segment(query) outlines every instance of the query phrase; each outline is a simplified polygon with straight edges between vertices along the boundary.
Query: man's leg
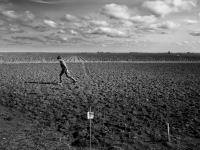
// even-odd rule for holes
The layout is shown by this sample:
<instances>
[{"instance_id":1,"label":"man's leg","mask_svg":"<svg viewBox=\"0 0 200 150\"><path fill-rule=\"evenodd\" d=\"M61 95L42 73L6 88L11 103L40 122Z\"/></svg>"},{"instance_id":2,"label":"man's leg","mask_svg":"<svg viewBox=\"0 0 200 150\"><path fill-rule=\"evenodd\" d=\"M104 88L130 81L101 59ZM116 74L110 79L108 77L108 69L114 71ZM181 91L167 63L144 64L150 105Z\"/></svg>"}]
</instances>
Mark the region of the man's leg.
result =
<instances>
[{"instance_id":1,"label":"man's leg","mask_svg":"<svg viewBox=\"0 0 200 150\"><path fill-rule=\"evenodd\" d=\"M65 70L65 72L66 76L72 80L74 84L76 81L70 74L68 70Z\"/></svg>"},{"instance_id":2,"label":"man's leg","mask_svg":"<svg viewBox=\"0 0 200 150\"><path fill-rule=\"evenodd\" d=\"M59 75L60 83L62 83L62 75L64 74L64 70L63 69Z\"/></svg>"}]
</instances>

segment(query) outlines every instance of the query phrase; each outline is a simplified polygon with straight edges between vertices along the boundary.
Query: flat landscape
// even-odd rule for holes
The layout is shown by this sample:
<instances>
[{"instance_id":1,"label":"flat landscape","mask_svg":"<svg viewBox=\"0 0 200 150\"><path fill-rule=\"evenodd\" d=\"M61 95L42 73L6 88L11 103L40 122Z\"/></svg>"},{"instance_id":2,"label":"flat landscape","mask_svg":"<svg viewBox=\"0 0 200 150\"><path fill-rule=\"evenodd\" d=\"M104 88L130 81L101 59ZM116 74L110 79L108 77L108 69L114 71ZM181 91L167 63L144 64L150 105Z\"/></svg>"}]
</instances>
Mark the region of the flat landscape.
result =
<instances>
[{"instance_id":1,"label":"flat landscape","mask_svg":"<svg viewBox=\"0 0 200 150\"><path fill-rule=\"evenodd\" d=\"M58 85L60 69L59 63L55 59L58 54L22 54L2 54L0 68L0 102L1 106L0 119L0 149L11 150L19 149L30 150L34 149L43 150L85 150L89 149L89 121L86 117L90 107L94 113L94 118L92 121L92 144L93 150L168 150L172 149L187 150L189 149L196 150L200 149L200 65L198 56L174 54L170 57L169 54L155 56L132 54L131 60L124 56L119 58L116 54L111 56L102 54L61 54L66 61L71 75L77 80L76 84L72 84L70 80L63 76L64 83ZM167 129L167 124L169 122L171 142L168 142ZM157 63L156 61L166 61L172 63ZM118 62L125 61L126 63Z\"/></svg>"}]
</instances>

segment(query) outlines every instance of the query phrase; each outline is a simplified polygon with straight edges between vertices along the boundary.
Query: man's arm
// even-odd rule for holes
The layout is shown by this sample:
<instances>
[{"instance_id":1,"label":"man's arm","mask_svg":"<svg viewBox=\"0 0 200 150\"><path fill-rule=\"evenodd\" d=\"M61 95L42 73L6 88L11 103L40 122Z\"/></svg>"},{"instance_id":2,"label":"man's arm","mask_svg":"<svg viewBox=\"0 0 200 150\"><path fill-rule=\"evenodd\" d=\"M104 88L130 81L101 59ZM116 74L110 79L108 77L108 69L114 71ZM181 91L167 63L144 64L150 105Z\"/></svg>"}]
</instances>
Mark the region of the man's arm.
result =
<instances>
[{"instance_id":1,"label":"man's arm","mask_svg":"<svg viewBox=\"0 0 200 150\"><path fill-rule=\"evenodd\" d=\"M64 68L68 69L65 61L63 60L61 60L60 63L62 68L64 69Z\"/></svg>"}]
</instances>

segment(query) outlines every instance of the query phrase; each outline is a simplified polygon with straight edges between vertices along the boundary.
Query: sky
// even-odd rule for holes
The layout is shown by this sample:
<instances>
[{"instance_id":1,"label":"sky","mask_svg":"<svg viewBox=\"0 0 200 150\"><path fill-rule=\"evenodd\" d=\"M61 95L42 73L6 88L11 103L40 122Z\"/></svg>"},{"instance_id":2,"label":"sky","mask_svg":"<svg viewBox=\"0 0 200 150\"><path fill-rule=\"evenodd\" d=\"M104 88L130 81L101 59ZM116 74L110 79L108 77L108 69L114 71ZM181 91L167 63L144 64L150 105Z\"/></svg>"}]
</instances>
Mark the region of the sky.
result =
<instances>
[{"instance_id":1,"label":"sky","mask_svg":"<svg viewBox=\"0 0 200 150\"><path fill-rule=\"evenodd\" d=\"M0 52L99 52L161 52L189 52L200 53L200 0L0 0Z\"/></svg>"}]
</instances>

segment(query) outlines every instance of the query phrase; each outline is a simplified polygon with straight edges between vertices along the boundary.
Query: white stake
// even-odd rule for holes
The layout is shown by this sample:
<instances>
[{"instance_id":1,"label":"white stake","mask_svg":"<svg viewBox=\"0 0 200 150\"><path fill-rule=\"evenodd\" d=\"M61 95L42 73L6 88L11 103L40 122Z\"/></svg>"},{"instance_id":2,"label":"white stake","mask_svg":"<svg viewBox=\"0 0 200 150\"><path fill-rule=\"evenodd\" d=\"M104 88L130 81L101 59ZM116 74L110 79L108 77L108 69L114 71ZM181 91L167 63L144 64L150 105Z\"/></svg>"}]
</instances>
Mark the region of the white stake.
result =
<instances>
[{"instance_id":1,"label":"white stake","mask_svg":"<svg viewBox=\"0 0 200 150\"><path fill-rule=\"evenodd\" d=\"M90 120L90 150L91 150L91 118ZM91 112L91 105L90 107L90 111L88 112Z\"/></svg>"},{"instance_id":2,"label":"white stake","mask_svg":"<svg viewBox=\"0 0 200 150\"><path fill-rule=\"evenodd\" d=\"M90 108L89 112L87 112L87 119L89 119L90 121L90 150L91 150L91 118L92 120L94 117L94 112L91 112L91 105Z\"/></svg>"},{"instance_id":3,"label":"white stake","mask_svg":"<svg viewBox=\"0 0 200 150\"><path fill-rule=\"evenodd\" d=\"M170 130L169 123L167 123L167 127L168 137L168 141L170 144L171 140L170 135Z\"/></svg>"}]
</instances>

